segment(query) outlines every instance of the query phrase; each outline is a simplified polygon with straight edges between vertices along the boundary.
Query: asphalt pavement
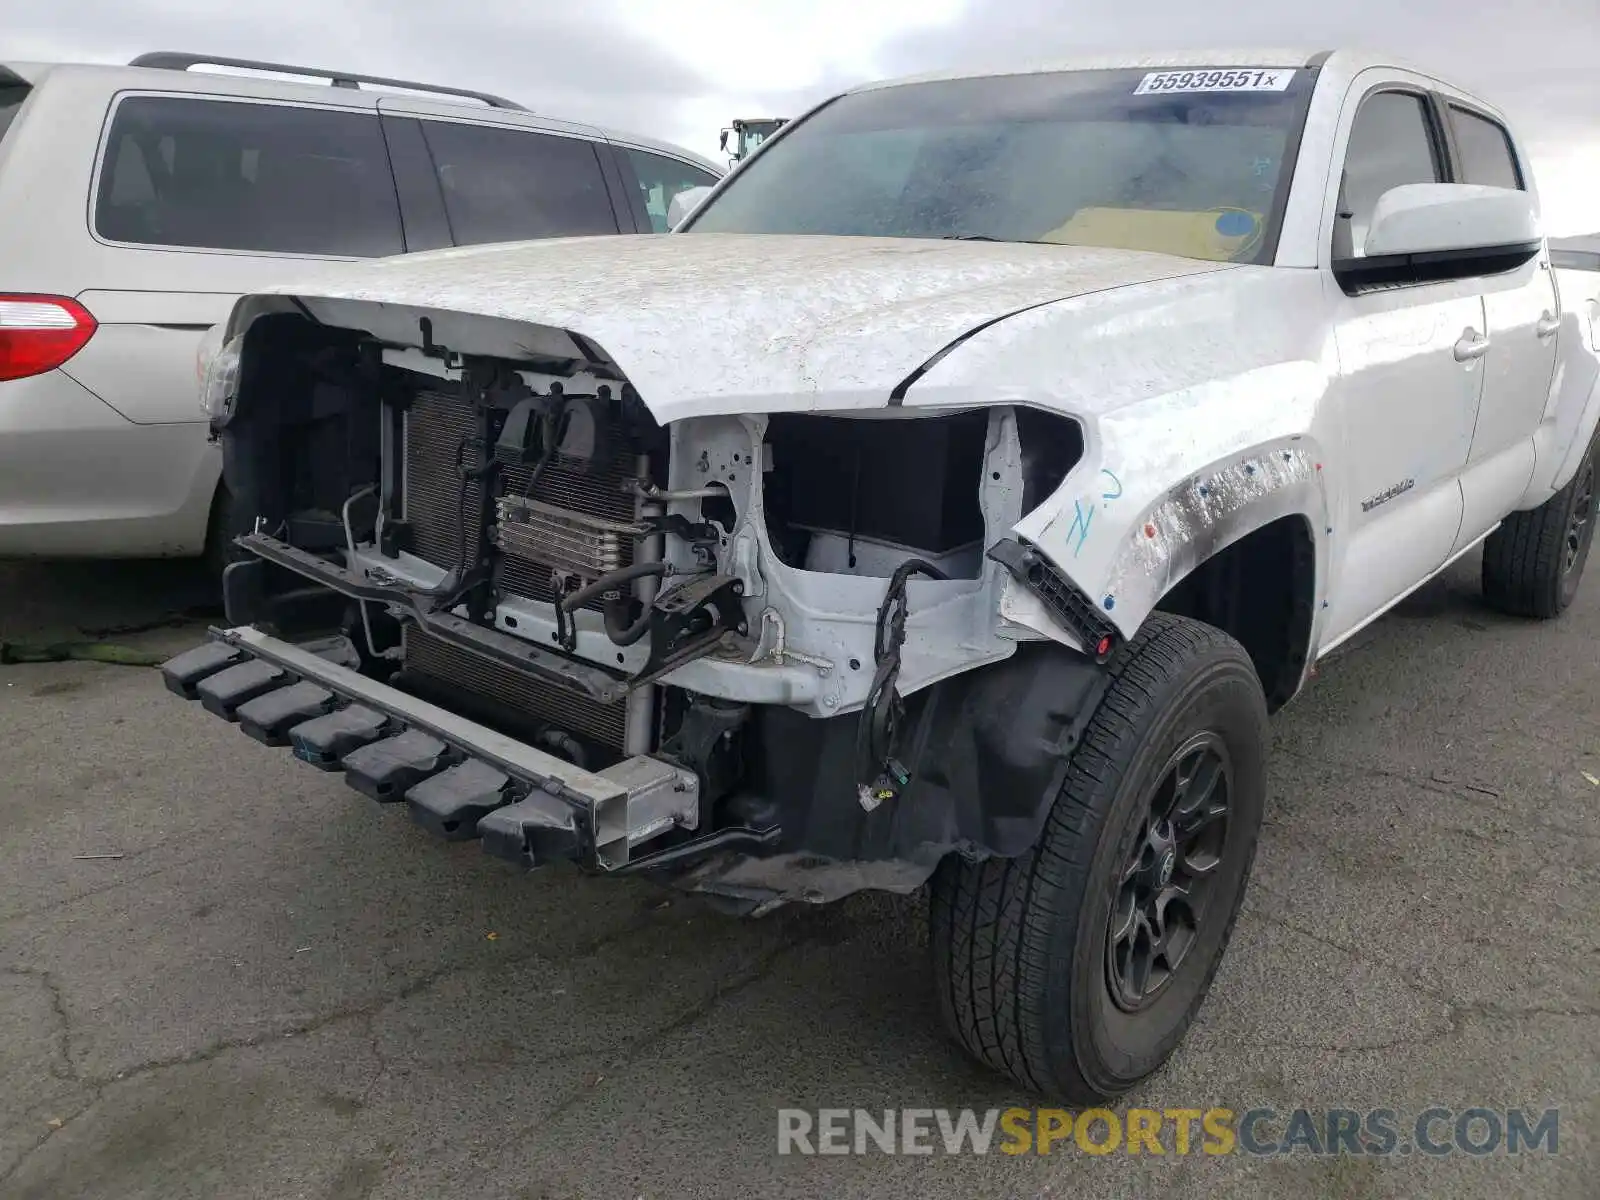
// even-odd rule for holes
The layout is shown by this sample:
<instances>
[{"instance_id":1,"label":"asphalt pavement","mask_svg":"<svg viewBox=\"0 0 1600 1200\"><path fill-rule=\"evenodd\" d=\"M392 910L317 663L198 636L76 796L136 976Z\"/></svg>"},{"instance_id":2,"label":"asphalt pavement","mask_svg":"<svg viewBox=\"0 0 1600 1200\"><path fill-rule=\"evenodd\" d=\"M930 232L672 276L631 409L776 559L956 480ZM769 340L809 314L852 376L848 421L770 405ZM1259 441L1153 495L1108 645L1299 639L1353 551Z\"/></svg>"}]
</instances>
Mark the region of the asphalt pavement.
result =
<instances>
[{"instance_id":1,"label":"asphalt pavement","mask_svg":"<svg viewBox=\"0 0 1600 1200\"><path fill-rule=\"evenodd\" d=\"M589 879L559 868L524 876L471 846L443 846L389 810L165 693L153 669L74 662L0 667L0 1199L479 1197L1206 1197L1598 1197L1600 1183L1600 578L1589 579L1569 615L1547 626L1497 617L1478 600L1475 555L1367 632L1276 719L1267 819L1246 911L1198 1023L1167 1069L1119 1107L1270 1109L1269 1142L1295 1109L1394 1110L1403 1133L1426 1108L1560 1111L1557 1153L1325 1154L1086 1153L1067 1139L1051 1153L778 1155L778 1109L1002 1109L1038 1101L967 1063L938 1030L921 898L872 897L741 922L639 881ZM0 638L37 640L154 621L193 602L191 573L168 564L0 566ZM178 615L175 626L109 635L128 645L176 650L198 641L204 626Z\"/></svg>"}]
</instances>

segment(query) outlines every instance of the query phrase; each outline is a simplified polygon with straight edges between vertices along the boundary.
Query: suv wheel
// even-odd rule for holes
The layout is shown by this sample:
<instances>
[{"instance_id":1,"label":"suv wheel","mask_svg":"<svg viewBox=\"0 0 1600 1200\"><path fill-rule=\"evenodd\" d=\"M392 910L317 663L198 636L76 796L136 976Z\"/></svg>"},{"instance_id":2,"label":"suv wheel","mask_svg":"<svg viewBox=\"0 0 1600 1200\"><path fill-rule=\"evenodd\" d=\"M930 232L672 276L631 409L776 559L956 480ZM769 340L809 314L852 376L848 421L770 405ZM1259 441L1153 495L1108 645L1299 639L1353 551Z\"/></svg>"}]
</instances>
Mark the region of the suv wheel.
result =
<instances>
[{"instance_id":1,"label":"suv wheel","mask_svg":"<svg viewBox=\"0 0 1600 1200\"><path fill-rule=\"evenodd\" d=\"M1546 619L1561 615L1574 599L1595 534L1597 497L1597 459L1600 455L1600 433L1596 433L1572 481L1537 509L1511 514L1485 542L1482 564L1482 590L1492 606L1512 615Z\"/></svg>"},{"instance_id":2,"label":"suv wheel","mask_svg":"<svg viewBox=\"0 0 1600 1200\"><path fill-rule=\"evenodd\" d=\"M946 1024L969 1053L1029 1089L1077 1104L1120 1095L1157 1070L1178 1046L1208 990L1235 923L1252 863L1264 805L1264 763L1268 734L1265 699L1251 661L1238 642L1210 626L1158 612L1109 665L1114 680L1077 747L1037 845L1021 858L969 862L951 855L935 873L931 892L930 933L939 998Z\"/></svg>"}]
</instances>

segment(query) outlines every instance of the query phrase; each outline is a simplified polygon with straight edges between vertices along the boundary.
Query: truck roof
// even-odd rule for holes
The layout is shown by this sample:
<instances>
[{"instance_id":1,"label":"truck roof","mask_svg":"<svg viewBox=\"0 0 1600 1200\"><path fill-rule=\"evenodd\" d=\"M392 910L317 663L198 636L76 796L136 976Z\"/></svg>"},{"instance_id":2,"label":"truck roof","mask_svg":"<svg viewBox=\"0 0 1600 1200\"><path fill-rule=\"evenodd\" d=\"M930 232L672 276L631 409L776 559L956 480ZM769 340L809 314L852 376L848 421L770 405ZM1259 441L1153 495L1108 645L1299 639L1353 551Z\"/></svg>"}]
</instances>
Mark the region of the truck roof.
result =
<instances>
[{"instance_id":1,"label":"truck roof","mask_svg":"<svg viewBox=\"0 0 1600 1200\"><path fill-rule=\"evenodd\" d=\"M1459 91L1468 92L1462 85L1406 60L1384 52L1351 48L1337 48L1252 46L1248 47L1218 47L1163 51L1140 54L1126 52L1079 56L1017 64L977 66L917 74L865 83L847 91L865 91L913 83L991 76L1091 70L1186 68L1214 64L1220 67L1321 67L1351 77L1368 68L1383 67L1400 70L1433 79Z\"/></svg>"},{"instance_id":2,"label":"truck roof","mask_svg":"<svg viewBox=\"0 0 1600 1200\"><path fill-rule=\"evenodd\" d=\"M490 123L523 125L596 137L694 163L719 176L727 173L726 166L675 143L631 131L619 130L519 108L502 108L447 94L368 87L354 88L231 71L193 71L162 67L94 63L18 61L0 60L0 83L8 74L36 87L52 75L64 73L98 76L114 90L174 86L175 77L181 77L184 91L316 102L362 109L376 109L379 97L398 98L476 116ZM300 68L313 77L323 74L320 69Z\"/></svg>"},{"instance_id":3,"label":"truck roof","mask_svg":"<svg viewBox=\"0 0 1600 1200\"><path fill-rule=\"evenodd\" d=\"M1311 65L1325 57L1328 52L1305 48L1253 48L1202 49L1139 54L1124 52L1045 59L1000 66L976 66L927 72L866 83L850 90L861 91L916 82L1008 75L1094 70L1149 68L1156 69L1187 67L1210 63L1241 67L1277 67Z\"/></svg>"}]
</instances>

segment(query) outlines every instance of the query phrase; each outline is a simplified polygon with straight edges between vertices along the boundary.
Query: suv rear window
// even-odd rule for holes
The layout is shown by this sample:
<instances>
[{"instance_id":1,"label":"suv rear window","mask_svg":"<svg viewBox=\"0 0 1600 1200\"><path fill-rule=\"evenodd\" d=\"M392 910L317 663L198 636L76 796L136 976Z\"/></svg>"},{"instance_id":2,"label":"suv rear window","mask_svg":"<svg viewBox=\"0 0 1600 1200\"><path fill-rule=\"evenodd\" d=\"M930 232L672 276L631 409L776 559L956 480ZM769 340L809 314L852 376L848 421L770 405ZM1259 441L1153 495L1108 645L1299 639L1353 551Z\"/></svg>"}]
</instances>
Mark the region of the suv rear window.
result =
<instances>
[{"instance_id":1,"label":"suv rear window","mask_svg":"<svg viewBox=\"0 0 1600 1200\"><path fill-rule=\"evenodd\" d=\"M644 204L654 232L662 233L668 230L667 217L672 199L680 192L691 188L716 185L718 177L707 171L661 155L625 147L624 151L636 175Z\"/></svg>"},{"instance_id":2,"label":"suv rear window","mask_svg":"<svg viewBox=\"0 0 1600 1200\"><path fill-rule=\"evenodd\" d=\"M0 83L0 140L4 139L6 133L30 90L27 84L9 84Z\"/></svg>"},{"instance_id":3,"label":"suv rear window","mask_svg":"<svg viewBox=\"0 0 1600 1200\"><path fill-rule=\"evenodd\" d=\"M459 245L616 233L620 232L594 145L586 140L499 127L426 120L420 122L440 180L453 239Z\"/></svg>"},{"instance_id":4,"label":"suv rear window","mask_svg":"<svg viewBox=\"0 0 1600 1200\"><path fill-rule=\"evenodd\" d=\"M95 208L95 230L106 239L141 244L294 254L370 257L400 253L404 249L397 196L376 115L282 105L177 97L135 96L118 104L106 144Z\"/></svg>"}]
</instances>

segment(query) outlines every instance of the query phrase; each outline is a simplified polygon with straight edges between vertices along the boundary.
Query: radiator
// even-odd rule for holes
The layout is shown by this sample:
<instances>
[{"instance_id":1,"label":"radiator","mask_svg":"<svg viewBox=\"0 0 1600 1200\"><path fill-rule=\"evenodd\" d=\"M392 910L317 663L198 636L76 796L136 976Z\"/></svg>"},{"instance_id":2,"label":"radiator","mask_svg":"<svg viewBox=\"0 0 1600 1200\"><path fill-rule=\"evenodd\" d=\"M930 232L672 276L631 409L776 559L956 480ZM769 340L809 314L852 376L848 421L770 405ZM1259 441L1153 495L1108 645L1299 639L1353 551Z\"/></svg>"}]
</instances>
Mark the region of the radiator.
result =
<instances>
[{"instance_id":1,"label":"radiator","mask_svg":"<svg viewBox=\"0 0 1600 1200\"><path fill-rule=\"evenodd\" d=\"M471 441L478 431L472 406L444 392L424 391L416 395L407 415L402 488L414 554L441 567L454 565L460 550L462 506L458 465L481 466L483 450ZM407 629L406 662L412 670L471 691L621 750L624 738L624 704L600 706L588 697L533 680L480 656ZM622 526L633 522L636 502L623 486L636 472L634 458L619 435L610 461L595 473L556 461L544 471L532 496L546 512L555 510ZM501 592L551 604L557 597L550 564L521 554L504 553L497 570L496 585ZM500 495L520 498L528 487L531 467L507 467L498 472ZM606 545L605 562L623 566L633 562L633 540L624 537ZM475 521L482 482L473 479L466 485L465 516L468 523ZM477 531L469 526L464 532L468 547L474 546ZM561 530L554 522L546 529Z\"/></svg>"},{"instance_id":2,"label":"radiator","mask_svg":"<svg viewBox=\"0 0 1600 1200\"><path fill-rule=\"evenodd\" d=\"M407 626L403 637L406 669L491 700L539 722L547 722L621 752L624 746L626 701L603 706L584 695L546 684L496 662Z\"/></svg>"}]
</instances>

